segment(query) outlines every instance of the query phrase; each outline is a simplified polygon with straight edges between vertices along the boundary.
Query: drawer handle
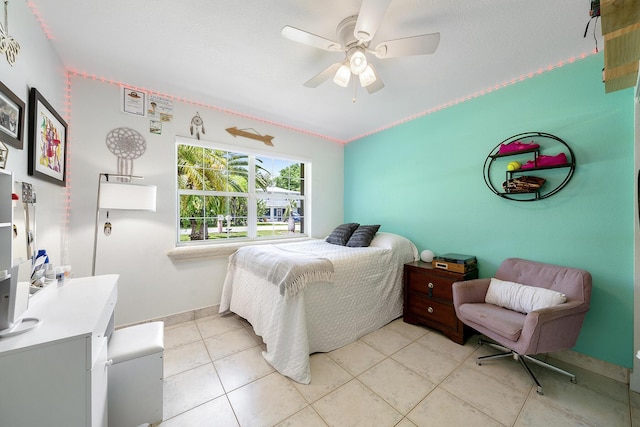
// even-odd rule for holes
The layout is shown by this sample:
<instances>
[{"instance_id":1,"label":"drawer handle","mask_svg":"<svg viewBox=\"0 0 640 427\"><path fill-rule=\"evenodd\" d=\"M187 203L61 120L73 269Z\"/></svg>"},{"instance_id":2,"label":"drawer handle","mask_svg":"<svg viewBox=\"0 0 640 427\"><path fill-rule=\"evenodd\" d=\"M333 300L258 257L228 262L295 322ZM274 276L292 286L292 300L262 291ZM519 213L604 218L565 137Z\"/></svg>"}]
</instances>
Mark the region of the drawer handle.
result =
<instances>
[{"instance_id":1,"label":"drawer handle","mask_svg":"<svg viewBox=\"0 0 640 427\"><path fill-rule=\"evenodd\" d=\"M433 313L434 311L435 310L431 307L428 307L427 309L428 313Z\"/></svg>"},{"instance_id":2,"label":"drawer handle","mask_svg":"<svg viewBox=\"0 0 640 427\"><path fill-rule=\"evenodd\" d=\"M429 282L428 285L429 288L432 289L434 288L434 284L431 282Z\"/></svg>"}]
</instances>

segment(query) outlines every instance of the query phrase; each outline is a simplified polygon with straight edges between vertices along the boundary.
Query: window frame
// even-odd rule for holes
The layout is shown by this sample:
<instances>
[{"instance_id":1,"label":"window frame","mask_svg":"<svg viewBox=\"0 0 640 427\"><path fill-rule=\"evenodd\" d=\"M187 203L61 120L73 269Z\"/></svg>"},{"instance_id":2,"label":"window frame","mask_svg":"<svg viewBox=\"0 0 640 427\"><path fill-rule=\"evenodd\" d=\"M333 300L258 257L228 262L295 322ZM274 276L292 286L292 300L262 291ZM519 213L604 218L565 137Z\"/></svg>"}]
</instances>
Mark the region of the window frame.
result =
<instances>
[{"instance_id":1,"label":"window frame","mask_svg":"<svg viewBox=\"0 0 640 427\"><path fill-rule=\"evenodd\" d=\"M224 245L276 241L306 238L310 237L310 213L311 209L310 196L311 161L307 158L280 153L275 153L252 148L221 143L214 141L208 141L176 136L174 150L174 173L173 177L175 189L175 237L176 247L185 247L207 245ZM255 177L255 170L256 158L265 158L286 161L303 164L301 193L294 198L303 201L304 207L304 232L290 234L259 237L257 231L258 213L257 215L258 200L272 198L291 199L277 195L256 192ZM214 150L219 150L241 155L246 155L248 159L248 193L238 192L225 192L206 190L178 189L178 149L179 145L189 145ZM180 202L181 196L187 194L208 196L237 197L247 197L247 232L248 236L217 239L211 239L180 241L181 221Z\"/></svg>"}]
</instances>

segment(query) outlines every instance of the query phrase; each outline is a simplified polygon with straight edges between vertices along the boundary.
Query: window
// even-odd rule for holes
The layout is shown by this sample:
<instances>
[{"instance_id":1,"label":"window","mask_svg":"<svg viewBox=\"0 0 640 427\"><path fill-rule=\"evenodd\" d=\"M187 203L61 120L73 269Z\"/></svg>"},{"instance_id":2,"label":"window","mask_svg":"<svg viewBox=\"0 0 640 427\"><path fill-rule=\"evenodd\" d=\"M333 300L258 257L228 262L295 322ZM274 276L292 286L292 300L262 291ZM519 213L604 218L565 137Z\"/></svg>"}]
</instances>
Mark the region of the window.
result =
<instances>
[{"instance_id":1,"label":"window","mask_svg":"<svg viewBox=\"0 0 640 427\"><path fill-rule=\"evenodd\" d=\"M178 231L178 243L228 241L232 239L253 239L291 237L305 234L304 210L305 206L305 163L301 161L271 157L255 154L232 151L223 147L208 147L180 141L177 145Z\"/></svg>"}]
</instances>

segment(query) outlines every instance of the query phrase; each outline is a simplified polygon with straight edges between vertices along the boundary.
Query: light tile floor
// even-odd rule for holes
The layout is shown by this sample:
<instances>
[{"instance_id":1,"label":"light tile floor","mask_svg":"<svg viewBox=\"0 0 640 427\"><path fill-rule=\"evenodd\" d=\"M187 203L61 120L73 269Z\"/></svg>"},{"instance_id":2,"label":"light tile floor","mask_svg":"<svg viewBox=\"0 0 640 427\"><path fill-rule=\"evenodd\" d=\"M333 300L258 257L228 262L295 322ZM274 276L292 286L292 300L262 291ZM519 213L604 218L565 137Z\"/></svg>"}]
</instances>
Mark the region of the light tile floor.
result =
<instances>
[{"instance_id":1,"label":"light tile floor","mask_svg":"<svg viewBox=\"0 0 640 427\"><path fill-rule=\"evenodd\" d=\"M265 347L248 322L234 315L217 315L166 327L165 332L164 371L164 420L161 427L228 426L367 426L440 426L544 426L600 426L607 427L640 426L640 395L629 391L628 386L594 373L554 361L577 375L579 384L572 384L567 377L536 367L545 395L538 395L531 380L518 362L511 359L494 360L477 367L475 357L494 352L490 347L477 345L477 337L473 337L463 346L454 343L435 330L407 324L399 319L349 345L328 353L319 353L311 356L312 383L308 385L299 384L278 373L262 357L261 352Z\"/></svg>"}]
</instances>

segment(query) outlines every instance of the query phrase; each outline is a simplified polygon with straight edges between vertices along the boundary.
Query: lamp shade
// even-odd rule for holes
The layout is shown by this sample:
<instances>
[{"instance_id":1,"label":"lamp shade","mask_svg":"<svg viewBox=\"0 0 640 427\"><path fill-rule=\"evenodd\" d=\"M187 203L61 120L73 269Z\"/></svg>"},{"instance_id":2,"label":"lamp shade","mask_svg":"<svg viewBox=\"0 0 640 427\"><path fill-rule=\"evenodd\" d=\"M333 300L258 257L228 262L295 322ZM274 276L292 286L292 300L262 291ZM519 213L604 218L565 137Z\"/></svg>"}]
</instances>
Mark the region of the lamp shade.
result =
<instances>
[{"instance_id":1,"label":"lamp shade","mask_svg":"<svg viewBox=\"0 0 640 427\"><path fill-rule=\"evenodd\" d=\"M347 65L343 64L342 64L337 71L334 77L333 81L340 86L345 87L347 87L349 83L351 75L351 71Z\"/></svg>"},{"instance_id":2,"label":"lamp shade","mask_svg":"<svg viewBox=\"0 0 640 427\"><path fill-rule=\"evenodd\" d=\"M99 202L98 205L100 209L118 210L133 210L156 211L156 193L157 187L153 185L143 185L127 183L102 182L100 186Z\"/></svg>"},{"instance_id":3,"label":"lamp shade","mask_svg":"<svg viewBox=\"0 0 640 427\"><path fill-rule=\"evenodd\" d=\"M375 82L377 78L376 77L375 73L372 68L371 65L367 65L367 66L363 72L359 74L359 79L362 87L366 87Z\"/></svg>"},{"instance_id":4,"label":"lamp shade","mask_svg":"<svg viewBox=\"0 0 640 427\"><path fill-rule=\"evenodd\" d=\"M351 55L350 60L350 70L353 74L358 75L366 69L368 62L366 56L362 51L363 50L358 49Z\"/></svg>"}]
</instances>

